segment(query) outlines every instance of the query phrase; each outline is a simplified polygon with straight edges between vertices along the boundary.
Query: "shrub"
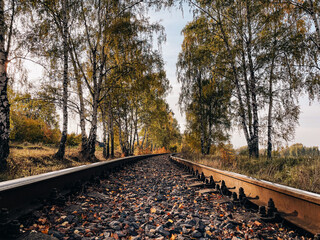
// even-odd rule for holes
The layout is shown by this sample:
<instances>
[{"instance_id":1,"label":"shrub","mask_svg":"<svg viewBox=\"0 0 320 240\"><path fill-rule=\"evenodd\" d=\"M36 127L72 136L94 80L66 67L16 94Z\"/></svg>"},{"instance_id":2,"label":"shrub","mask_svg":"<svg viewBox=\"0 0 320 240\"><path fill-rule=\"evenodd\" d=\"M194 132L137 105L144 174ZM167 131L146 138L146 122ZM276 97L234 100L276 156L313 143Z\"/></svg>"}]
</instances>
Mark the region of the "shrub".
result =
<instances>
[{"instance_id":1,"label":"shrub","mask_svg":"<svg viewBox=\"0 0 320 240\"><path fill-rule=\"evenodd\" d=\"M43 120L39 119L33 119L26 116L20 113L12 112L11 117L11 127L10 140L17 142L23 142L38 143L40 142L49 144L53 144L58 142L60 137L60 133L59 129L51 129Z\"/></svg>"},{"instance_id":2,"label":"shrub","mask_svg":"<svg viewBox=\"0 0 320 240\"><path fill-rule=\"evenodd\" d=\"M81 142L81 137L80 133L79 135L74 134L76 133L72 133L67 135L67 140L66 145L69 146L79 146Z\"/></svg>"}]
</instances>

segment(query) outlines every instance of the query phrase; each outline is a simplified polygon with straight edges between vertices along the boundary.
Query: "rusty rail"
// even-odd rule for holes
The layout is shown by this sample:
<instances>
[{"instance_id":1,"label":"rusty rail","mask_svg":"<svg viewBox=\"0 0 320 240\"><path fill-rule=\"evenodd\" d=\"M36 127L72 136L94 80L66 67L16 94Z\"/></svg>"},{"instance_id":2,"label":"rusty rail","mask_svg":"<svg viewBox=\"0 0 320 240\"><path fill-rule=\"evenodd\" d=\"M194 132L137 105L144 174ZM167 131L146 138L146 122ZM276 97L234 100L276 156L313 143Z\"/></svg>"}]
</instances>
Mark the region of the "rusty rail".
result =
<instances>
[{"instance_id":1,"label":"rusty rail","mask_svg":"<svg viewBox=\"0 0 320 240\"><path fill-rule=\"evenodd\" d=\"M224 181L232 193L243 187L246 196L251 197L250 201L259 206L267 206L271 197L281 217L291 223L315 235L320 233L320 195L318 194L309 192L262 180L231 172L219 170L214 168L199 164L186 160L177 157L171 156L171 159L185 166L191 170L199 173L199 177L202 173L207 177L213 176L214 181Z\"/></svg>"},{"instance_id":2,"label":"rusty rail","mask_svg":"<svg viewBox=\"0 0 320 240\"><path fill-rule=\"evenodd\" d=\"M89 181L99 181L98 177L102 176L107 177L108 173L114 169L130 163L150 157L160 155L162 154L148 154L150 155L145 155L122 158L109 161L95 163L56 171L33 176L13 180L2 182L0 182L0 224L2 215L9 215L9 219L5 221L13 220L27 213L40 206L48 199L54 195L53 197L61 201L65 201L62 199L58 199L57 195L64 196L59 193L67 193L77 188L82 184ZM1 212L5 209L5 213Z\"/></svg>"}]
</instances>

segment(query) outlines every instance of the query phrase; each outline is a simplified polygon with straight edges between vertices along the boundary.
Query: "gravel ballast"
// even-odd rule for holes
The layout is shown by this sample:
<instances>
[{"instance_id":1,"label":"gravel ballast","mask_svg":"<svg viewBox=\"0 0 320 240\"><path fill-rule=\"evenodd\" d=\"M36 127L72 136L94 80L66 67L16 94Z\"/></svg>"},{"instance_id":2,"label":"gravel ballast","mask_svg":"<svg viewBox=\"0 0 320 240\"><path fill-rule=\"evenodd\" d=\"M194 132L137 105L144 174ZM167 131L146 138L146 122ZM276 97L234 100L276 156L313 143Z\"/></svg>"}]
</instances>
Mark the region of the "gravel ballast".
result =
<instances>
[{"instance_id":1,"label":"gravel ballast","mask_svg":"<svg viewBox=\"0 0 320 240\"><path fill-rule=\"evenodd\" d=\"M234 204L230 198L223 196L218 193L199 193L197 187L190 187L194 180L184 177L187 173L169 161L169 156L159 156L146 159L125 167L116 173L111 173L107 179L101 180L100 184L90 186L86 190L67 200L64 206L46 205L40 210L33 213L31 217L24 221L21 230L24 234L24 239L41 239L41 235L48 237L43 239L128 239L136 240L141 239L253 239L308 239L287 228L281 223L266 223L261 220L254 210L249 210L240 205Z\"/></svg>"}]
</instances>

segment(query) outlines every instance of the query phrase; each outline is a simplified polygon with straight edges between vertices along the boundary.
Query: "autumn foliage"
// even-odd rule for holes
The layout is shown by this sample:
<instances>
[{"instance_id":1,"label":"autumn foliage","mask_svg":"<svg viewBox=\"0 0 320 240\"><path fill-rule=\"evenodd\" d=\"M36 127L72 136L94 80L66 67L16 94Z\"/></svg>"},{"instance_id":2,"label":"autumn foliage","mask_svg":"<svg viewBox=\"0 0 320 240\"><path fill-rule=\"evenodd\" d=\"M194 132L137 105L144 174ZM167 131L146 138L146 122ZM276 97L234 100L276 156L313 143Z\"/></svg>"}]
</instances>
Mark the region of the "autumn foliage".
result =
<instances>
[{"instance_id":1,"label":"autumn foliage","mask_svg":"<svg viewBox=\"0 0 320 240\"><path fill-rule=\"evenodd\" d=\"M46 123L43 120L39 119L28 118L28 117L20 113L13 112L11 119L12 131L11 129L10 137L11 141L20 142L25 142L36 143L41 142L47 144L54 144L58 142L60 137L60 133L59 129L53 129Z\"/></svg>"}]
</instances>

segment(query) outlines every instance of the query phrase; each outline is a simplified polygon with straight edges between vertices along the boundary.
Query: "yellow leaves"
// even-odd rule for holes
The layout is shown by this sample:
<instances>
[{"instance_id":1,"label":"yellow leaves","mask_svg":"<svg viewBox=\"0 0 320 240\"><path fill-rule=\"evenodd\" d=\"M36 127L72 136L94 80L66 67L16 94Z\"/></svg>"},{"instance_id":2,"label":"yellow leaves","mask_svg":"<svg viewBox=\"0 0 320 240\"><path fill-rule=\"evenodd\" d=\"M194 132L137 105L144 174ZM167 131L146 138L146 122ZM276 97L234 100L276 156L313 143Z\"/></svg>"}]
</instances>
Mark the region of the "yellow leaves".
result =
<instances>
[{"instance_id":1,"label":"yellow leaves","mask_svg":"<svg viewBox=\"0 0 320 240\"><path fill-rule=\"evenodd\" d=\"M306 28L306 24L304 20L303 19L299 19L298 21L297 19L297 29L300 33L305 34L307 30Z\"/></svg>"},{"instance_id":2,"label":"yellow leaves","mask_svg":"<svg viewBox=\"0 0 320 240\"><path fill-rule=\"evenodd\" d=\"M50 228L49 225L44 225L48 222L46 218L42 217L38 219L38 222L41 224L33 224L33 227L39 229L37 230L44 234L48 234L49 228Z\"/></svg>"},{"instance_id":3,"label":"yellow leaves","mask_svg":"<svg viewBox=\"0 0 320 240\"><path fill-rule=\"evenodd\" d=\"M62 223L61 226L67 226L68 225L68 221L66 221Z\"/></svg>"},{"instance_id":4,"label":"yellow leaves","mask_svg":"<svg viewBox=\"0 0 320 240\"><path fill-rule=\"evenodd\" d=\"M156 213L157 210L153 207L150 209L151 214L152 213Z\"/></svg>"},{"instance_id":5,"label":"yellow leaves","mask_svg":"<svg viewBox=\"0 0 320 240\"><path fill-rule=\"evenodd\" d=\"M170 240L174 240L177 239L177 235L175 234L173 234L170 239Z\"/></svg>"}]
</instances>

